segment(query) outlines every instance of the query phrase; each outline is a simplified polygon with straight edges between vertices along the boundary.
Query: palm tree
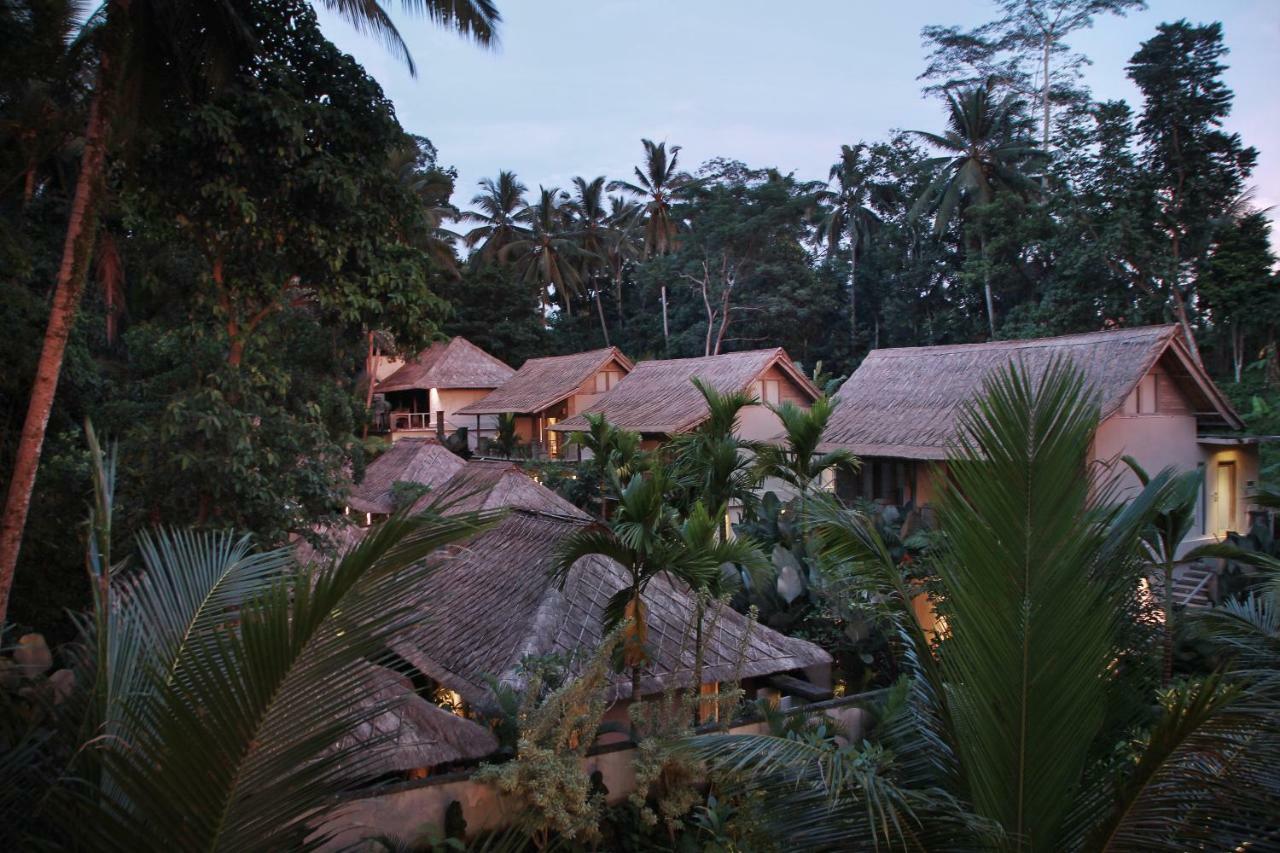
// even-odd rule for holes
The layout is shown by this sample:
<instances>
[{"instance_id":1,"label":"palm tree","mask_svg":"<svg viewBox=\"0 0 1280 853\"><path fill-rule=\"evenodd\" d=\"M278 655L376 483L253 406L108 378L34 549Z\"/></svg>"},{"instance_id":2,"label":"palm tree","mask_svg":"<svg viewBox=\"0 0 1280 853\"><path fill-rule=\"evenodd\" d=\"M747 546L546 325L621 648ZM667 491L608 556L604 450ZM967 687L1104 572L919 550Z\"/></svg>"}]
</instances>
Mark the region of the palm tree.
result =
<instances>
[{"instance_id":1,"label":"palm tree","mask_svg":"<svg viewBox=\"0 0 1280 853\"><path fill-rule=\"evenodd\" d=\"M619 325L625 325L622 283L627 263L641 257L643 245L638 236L638 228L641 221L641 205L617 195L609 197L609 212L605 259L608 272L613 284L615 304Z\"/></svg>"},{"instance_id":2,"label":"palm tree","mask_svg":"<svg viewBox=\"0 0 1280 853\"><path fill-rule=\"evenodd\" d=\"M167 0L108 0L85 22L86 36L95 42L97 59L78 176L72 198L62 255L54 286L49 317L0 524L0 625L5 621L11 587L43 445L68 339L76 317L97 230L97 215L103 196L108 152L115 121L137 113L140 100L124 101L154 87L178 85L190 93L202 91L226 78L241 58L254 50L250 29L229 4L174 3ZM485 46L494 43L500 17L492 0L405 0L404 7ZM359 29L376 34L415 71L408 49L383 6L377 0L361 3L321 0L323 6L335 11Z\"/></svg>"},{"instance_id":3,"label":"palm tree","mask_svg":"<svg viewBox=\"0 0 1280 853\"><path fill-rule=\"evenodd\" d=\"M368 678L394 636L416 622L414 596L437 562L428 556L489 526L494 515L394 516L340 558L313 566L298 566L290 548L255 553L248 538L225 532L158 530L138 537L141 571L129 573L111 559L114 456L101 453L89 429L95 488L86 561L93 587L93 608L82 625L74 695L65 707L84 714L68 769L43 803L42 818L59 823L79 847L122 850L313 849L321 843L310 824L319 808L361 776L382 743L350 735L371 718L394 711L409 693L368 695Z\"/></svg>"},{"instance_id":4,"label":"palm tree","mask_svg":"<svg viewBox=\"0 0 1280 853\"><path fill-rule=\"evenodd\" d=\"M1157 695L1147 691L1158 663L1129 644L1141 627L1130 622L1145 565L1141 534L1169 490L1147 488L1129 506L1113 502L1114 488L1084 465L1098 423L1098 410L1078 370L1060 363L1034 378L1015 365L990 378L981 397L963 412L938 511L942 536L932 554L948 609L941 655L936 658L911 610L912 591L868 518L827 501L815 502L813 518L829 559L853 563L869 590L877 592L900 627L899 642L912 676L891 694L870 743L842 746L759 735L694 738L692 746L712 763L752 773L782 797L764 808L773 830L803 849L847 849L848 838L870 838L861 848L1119 850L1237 849L1274 843L1274 799L1280 789L1280 730L1275 696L1244 670L1189 682ZM1124 741L1133 755L1117 761L1116 744Z\"/></svg>"},{"instance_id":5,"label":"palm tree","mask_svg":"<svg viewBox=\"0 0 1280 853\"><path fill-rule=\"evenodd\" d=\"M824 394L818 397L807 410L789 401L769 407L783 424L782 443L764 445L759 448L756 462L757 476L762 479L769 477L778 478L791 487L801 502L812 493L815 484L821 484L823 478L842 466L857 465L857 457L847 450L839 449L823 451L821 447L822 437L839 401Z\"/></svg>"},{"instance_id":6,"label":"palm tree","mask_svg":"<svg viewBox=\"0 0 1280 853\"><path fill-rule=\"evenodd\" d=\"M817 195L820 213L816 225L816 239L826 244L827 252L833 256L840 250L841 242L847 240L850 265L849 293L850 301L849 316L851 340L855 348L857 343L856 288L858 259L861 251L866 247L874 230L882 222L871 206L878 199L883 199L889 191L887 187L872 182L864 154L867 146L860 143L854 146L842 145L840 162L831 167L828 181L836 183L836 188L820 191Z\"/></svg>"},{"instance_id":7,"label":"palm tree","mask_svg":"<svg viewBox=\"0 0 1280 853\"><path fill-rule=\"evenodd\" d=\"M622 624L622 663L631 669L631 699L639 699L642 668L647 659L647 610L642 597L650 582L664 572L692 588L697 598L694 677L696 690L703 680L702 625L706 599L721 592L726 581L722 566L733 563L753 564L759 559L757 546L748 539L723 540L718 536L719 518L698 501L682 521L671 500L677 485L670 477L662 460L651 459L646 469L632 476L619 496L618 506L608 527L595 526L581 530L563 540L557 552L555 573L563 585L571 568L582 558L598 556L613 560L626 568L630 582L611 597L606 607L605 629L611 630Z\"/></svg>"},{"instance_id":8,"label":"palm tree","mask_svg":"<svg viewBox=\"0 0 1280 853\"><path fill-rule=\"evenodd\" d=\"M464 241L469 248L475 249L474 257L477 261L496 262L502 249L511 242L524 236L527 232L520 220L520 212L527 206L524 196L528 189L512 171L499 171L498 179L484 178L479 181L482 192L472 197L471 205L479 210L465 212L460 219L479 224L464 235Z\"/></svg>"},{"instance_id":9,"label":"palm tree","mask_svg":"<svg viewBox=\"0 0 1280 853\"><path fill-rule=\"evenodd\" d=\"M388 167L402 186L422 202L421 211L423 218L419 228L404 236L404 241L421 249L454 279L461 278L454 245L462 236L444 226L445 222L458 219L462 214L449 201L453 183L448 176L435 168L422 169L421 162L422 153L417 142L412 141L391 151L388 156Z\"/></svg>"},{"instance_id":10,"label":"palm tree","mask_svg":"<svg viewBox=\"0 0 1280 853\"><path fill-rule=\"evenodd\" d=\"M721 393L700 378L695 377L692 381L705 400L709 416L695 429L674 437L668 445L676 478L687 491L692 502L700 502L713 512L720 521L720 539L727 539L727 513L732 506L746 507L756 500L753 454L760 452L760 444L739 438L738 431L742 410L756 402L752 395L741 391Z\"/></svg>"},{"instance_id":11,"label":"palm tree","mask_svg":"<svg viewBox=\"0 0 1280 853\"><path fill-rule=\"evenodd\" d=\"M594 301L597 308L606 347L611 345L606 321L600 297L600 288L596 280L606 269L612 234L609 211L606 207L604 191L606 177L600 176L590 181L578 176L573 179L574 194L565 207L573 222L572 228L578 236L578 242L584 254L580 262L580 276L590 283Z\"/></svg>"},{"instance_id":12,"label":"palm tree","mask_svg":"<svg viewBox=\"0 0 1280 853\"><path fill-rule=\"evenodd\" d=\"M643 206L645 256L662 255L674 250L678 244L677 237L680 225L674 207L698 185L689 175L678 171L678 155L681 146L674 146L668 151L665 143L656 143L644 138L645 160L642 167L634 168L636 184L620 180L611 181L608 186L609 191L621 191L629 193L640 199Z\"/></svg>"},{"instance_id":13,"label":"palm tree","mask_svg":"<svg viewBox=\"0 0 1280 853\"><path fill-rule=\"evenodd\" d=\"M652 580L675 565L674 532L678 527L678 517L668 498L675 486L662 464L653 462L644 470L633 475L618 496L618 504L608 527L594 526L579 531L561 541L556 558L556 574L562 585L578 560L592 556L601 556L614 560L626 570L629 583L611 597L606 607L606 630L626 623L622 630L622 661L631 671L631 697L639 699L642 668L647 659L647 610L642 597Z\"/></svg>"},{"instance_id":14,"label":"palm tree","mask_svg":"<svg viewBox=\"0 0 1280 853\"><path fill-rule=\"evenodd\" d=\"M582 279L578 265L589 256L578 244L579 234L574 230L567 207L568 195L556 187L540 187L538 201L519 211L518 220L524 225L525 233L503 246L498 255L500 262L512 261L520 278L537 287L545 315L547 290L552 288L567 316L572 314L572 296L582 291Z\"/></svg>"},{"instance_id":15,"label":"palm tree","mask_svg":"<svg viewBox=\"0 0 1280 853\"><path fill-rule=\"evenodd\" d=\"M585 412L584 417L588 423L588 430L571 434L567 443L588 451L590 455L588 464L598 480L600 507L600 519L608 519L608 499L610 491L621 492L623 481L628 481L644 462L644 455L640 448L640 434L619 428L610 424L603 413Z\"/></svg>"},{"instance_id":16,"label":"palm tree","mask_svg":"<svg viewBox=\"0 0 1280 853\"><path fill-rule=\"evenodd\" d=\"M910 132L949 153L928 163L939 172L912 209L915 216L927 208L934 209L934 233L941 234L957 213L973 204L988 204L1000 190L1029 195L1038 192L1039 186L1023 170L1048 156L1030 143L1022 126L1022 102L1012 95L993 103L994 81L988 81L987 85L973 87L956 95L947 94L948 110L947 130L941 135L919 130ZM986 263L986 236L979 227L977 237L984 268L984 292L990 336L995 337L994 305Z\"/></svg>"}]
</instances>

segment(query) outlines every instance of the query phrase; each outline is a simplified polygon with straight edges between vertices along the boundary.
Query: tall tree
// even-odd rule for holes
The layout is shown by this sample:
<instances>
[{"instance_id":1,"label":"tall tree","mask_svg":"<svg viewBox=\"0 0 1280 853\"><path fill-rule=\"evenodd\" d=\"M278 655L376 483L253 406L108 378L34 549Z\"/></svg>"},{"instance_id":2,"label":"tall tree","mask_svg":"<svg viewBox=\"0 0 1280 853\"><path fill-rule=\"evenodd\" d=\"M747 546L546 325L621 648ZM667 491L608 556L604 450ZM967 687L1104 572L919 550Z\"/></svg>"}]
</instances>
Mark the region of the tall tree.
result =
<instances>
[{"instance_id":1,"label":"tall tree","mask_svg":"<svg viewBox=\"0 0 1280 853\"><path fill-rule=\"evenodd\" d=\"M1219 334L1228 338L1233 378L1239 384L1248 351L1247 340L1252 335L1271 339L1280 315L1280 285L1273 272L1276 259L1270 247L1271 227L1264 211L1244 211L1241 215L1227 218L1220 226L1212 247L1199 273L1199 289L1208 313Z\"/></svg>"},{"instance_id":2,"label":"tall tree","mask_svg":"<svg viewBox=\"0 0 1280 853\"><path fill-rule=\"evenodd\" d=\"M1052 104L1084 99L1085 93L1076 89L1083 67L1090 63L1085 55L1071 51L1065 40L1074 32L1092 26L1096 17L1108 14L1123 16L1130 10L1146 8L1145 0L1000 0L1000 18L967 31L953 26L928 26L921 32L926 46L932 47L927 68L920 78L930 82L925 91L943 92L959 87L970 87L993 77L1005 88L1037 103L1041 118L1041 146L1049 151L1052 141Z\"/></svg>"},{"instance_id":3,"label":"tall tree","mask_svg":"<svg viewBox=\"0 0 1280 853\"><path fill-rule=\"evenodd\" d=\"M470 204L478 210L465 212L461 217L463 221L476 223L476 227L467 232L464 236L465 245L475 250L474 259L479 262L495 262L506 245L525 236L527 230L520 217L521 211L527 206L525 198L527 188L517 177L514 172L502 170L496 179L484 178L479 181L481 192L472 197Z\"/></svg>"},{"instance_id":4,"label":"tall tree","mask_svg":"<svg viewBox=\"0 0 1280 853\"><path fill-rule=\"evenodd\" d=\"M600 296L600 279L606 274L608 267L608 254L613 237L609 211L605 195L605 176L599 176L589 181L582 177L574 177L573 182L573 194L565 207L572 220L572 229L583 252L579 262L579 273L588 286L598 314L605 345L610 346L610 337Z\"/></svg>"},{"instance_id":5,"label":"tall tree","mask_svg":"<svg viewBox=\"0 0 1280 853\"><path fill-rule=\"evenodd\" d=\"M115 121L144 115L136 99L149 91L177 84L183 93L199 96L224 79L241 57L257 49L245 24L232 5L174 4L159 0L108 0L87 22L88 35L94 40L97 64L80 165L43 343L0 525L0 623L6 616L11 585L68 338L80 304L89 259L92 255L108 155ZM484 44L492 42L500 16L490 0L430 0L405 3L406 8ZM354 25L377 34L414 69L407 48L383 6L375 0L360 4L321 0Z\"/></svg>"},{"instance_id":6,"label":"tall tree","mask_svg":"<svg viewBox=\"0 0 1280 853\"><path fill-rule=\"evenodd\" d=\"M934 210L934 234L940 234L954 215L971 213L972 205L990 204L998 190L1027 194L1037 191L1037 184L1028 176L1028 169L1046 156L1032 145L1026 134L1021 101L1011 94L994 101L994 83L988 82L955 95L947 94L948 113L947 128L942 135L923 131L912 131L916 136L950 153L933 160L938 175L918 201L916 211ZM992 338L996 336L995 308L986 261L987 236L981 226L967 226L965 231L974 233L983 261L984 293L989 331Z\"/></svg>"},{"instance_id":7,"label":"tall tree","mask_svg":"<svg viewBox=\"0 0 1280 853\"><path fill-rule=\"evenodd\" d=\"M644 138L645 159L643 165L634 168L636 183L619 180L610 181L608 191L623 191L638 197L643 205L645 256L666 254L678 246L678 233L681 227L676 207L697 185L689 175L678 170L678 155L682 147L673 145L668 152L665 141L659 144Z\"/></svg>"},{"instance_id":8,"label":"tall tree","mask_svg":"<svg viewBox=\"0 0 1280 853\"><path fill-rule=\"evenodd\" d=\"M821 205L819 218L816 224L817 238L826 245L828 253L834 255L840 250L842 241L846 240L850 268L849 277L849 328L851 344L855 349L858 341L857 306L857 268L860 251L866 247L874 230L881 220L871 205L889 192L889 187L871 182L866 144L860 143L854 146L842 145L840 161L830 168L829 182L834 182L834 188L821 191L817 196Z\"/></svg>"},{"instance_id":9,"label":"tall tree","mask_svg":"<svg viewBox=\"0 0 1280 853\"><path fill-rule=\"evenodd\" d=\"M1128 74L1142 92L1144 103L1137 127L1145 146L1142 163L1158 201L1159 227L1165 236L1166 255L1153 271L1152 291L1165 299L1182 330L1187 347L1199 357L1194 331L1198 291L1194 271L1203 261L1212 243L1215 224L1241 193L1258 157L1255 149L1244 146L1239 136L1220 129L1231 110L1234 95L1221 78L1226 68L1220 61L1227 52L1220 23L1196 26L1184 20L1159 25L1156 35L1142 45L1129 61Z\"/></svg>"},{"instance_id":10,"label":"tall tree","mask_svg":"<svg viewBox=\"0 0 1280 853\"><path fill-rule=\"evenodd\" d=\"M521 210L517 216L526 232L503 246L498 255L500 261L513 263L519 277L534 286L545 309L547 291L552 289L565 315L572 315L572 296L581 292L583 280L578 263L588 254L578 244L579 233L574 230L567 205L568 195L557 187L540 187L537 201Z\"/></svg>"}]
</instances>

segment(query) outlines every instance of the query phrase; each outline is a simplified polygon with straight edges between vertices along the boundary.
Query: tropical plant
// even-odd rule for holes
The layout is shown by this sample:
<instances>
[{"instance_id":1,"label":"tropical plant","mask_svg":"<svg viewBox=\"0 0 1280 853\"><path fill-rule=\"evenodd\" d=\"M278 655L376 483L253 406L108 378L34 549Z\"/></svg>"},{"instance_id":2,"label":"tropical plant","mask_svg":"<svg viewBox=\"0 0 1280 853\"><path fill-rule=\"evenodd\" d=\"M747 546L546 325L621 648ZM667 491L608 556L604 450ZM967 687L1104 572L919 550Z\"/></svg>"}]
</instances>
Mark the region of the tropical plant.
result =
<instances>
[{"instance_id":1,"label":"tropical plant","mask_svg":"<svg viewBox=\"0 0 1280 853\"><path fill-rule=\"evenodd\" d=\"M676 205L698 186L690 176L678 170L678 156L681 146L673 146L668 150L665 142L657 143L644 138L645 159L642 165L634 169L635 183L619 180L610 181L608 191L622 191L637 197L643 205L644 237L644 250L646 256L667 254L677 248L680 224Z\"/></svg>"},{"instance_id":2,"label":"tropical plant","mask_svg":"<svg viewBox=\"0 0 1280 853\"><path fill-rule=\"evenodd\" d=\"M535 669L530 673L517 714L518 741L515 759L501 764L483 766L474 778L488 783L520 804L516 825L530 836L537 850L546 850L553 840L597 839L604 797L584 771L581 761L595 740L607 706L606 699L611 658L620 638L616 629L606 637L577 678L549 692L544 691L541 672Z\"/></svg>"},{"instance_id":3,"label":"tropical plant","mask_svg":"<svg viewBox=\"0 0 1280 853\"><path fill-rule=\"evenodd\" d=\"M994 102L994 81L988 81L986 85L975 86L956 95L947 93L948 115L947 128L942 135L923 131L911 131L914 135L949 153L928 162L938 172L912 210L915 216L929 208L934 211L934 234L941 234L954 216L968 205L990 203L1000 190L1024 194L1036 193L1040 187L1025 171L1047 155L1032 146L1023 126L1022 102L1012 95ZM979 227L976 235L984 266L984 293L990 335L996 337L995 311L989 272L985 269L987 234Z\"/></svg>"},{"instance_id":4,"label":"tropical plant","mask_svg":"<svg viewBox=\"0 0 1280 853\"><path fill-rule=\"evenodd\" d=\"M643 244L637 237L637 229L642 220L641 206L620 196L609 196L609 229L606 236L605 265L613 285L615 306L620 326L625 324L625 315L623 307L623 280L627 264L642 256Z\"/></svg>"},{"instance_id":5,"label":"tropical plant","mask_svg":"<svg viewBox=\"0 0 1280 853\"><path fill-rule=\"evenodd\" d=\"M1153 488L1165 496L1160 505L1153 510L1149 525L1143 532L1142 543L1152 566L1158 569L1161 579L1163 620L1163 661L1161 683L1167 686L1172 678L1177 612L1173 596L1174 574L1178 566L1198 559L1200 555L1193 553L1181 559L1178 554L1181 544L1195 523L1198 500L1203 482L1203 472L1198 470L1179 473L1172 467L1162 470L1154 480L1134 458L1126 456L1122 459L1145 488Z\"/></svg>"},{"instance_id":6,"label":"tropical plant","mask_svg":"<svg viewBox=\"0 0 1280 853\"><path fill-rule=\"evenodd\" d=\"M1217 675L1180 684L1122 708L1117 700L1132 682L1144 680L1142 660L1119 663L1126 619L1146 562L1141 535L1173 487L1145 488L1130 505L1113 501L1113 488L1085 466L1099 414L1078 370L1059 362L1033 378L1015 364L988 379L982 395L962 412L937 513L943 534L932 551L949 607L941 657L935 657L911 609L912 590L867 518L829 501L814 501L813 521L830 558L856 563L900 627L899 644L911 676L867 741L836 749L771 735L719 735L694 738L689 744L719 769L746 773L783 797L767 812L775 832L808 849L854 849L1175 850L1195 846L1229 849L1274 841L1269 815L1280 783L1277 705L1249 678Z\"/></svg>"},{"instance_id":7,"label":"tropical plant","mask_svg":"<svg viewBox=\"0 0 1280 853\"><path fill-rule=\"evenodd\" d=\"M600 287L597 279L607 270L609 251L614 239L613 225L604 195L605 177L600 176L590 181L578 176L573 179L574 194L564 207L572 221L571 230L577 237L577 241L582 253L579 263L579 275L589 286L597 310L606 347L611 345L609 333L600 296Z\"/></svg>"},{"instance_id":8,"label":"tropical plant","mask_svg":"<svg viewBox=\"0 0 1280 853\"><path fill-rule=\"evenodd\" d=\"M551 289L566 315L572 315L572 298L582 290L583 278L578 265L588 255L578 242L580 235L573 227L568 206L568 195L556 187L540 187L538 201L522 209L517 217L524 227L524 233L507 242L498 253L499 261L513 263L519 277L538 291L545 310L547 289Z\"/></svg>"},{"instance_id":9,"label":"tropical plant","mask_svg":"<svg viewBox=\"0 0 1280 853\"><path fill-rule=\"evenodd\" d=\"M741 515L750 515L757 499L752 456L759 448L757 443L739 438L739 428L742 410L758 401L755 397L743 391L720 392L701 378L696 377L691 380L707 404L708 417L692 430L673 437L665 449L671 452L674 475L687 492L689 501L701 502L720 518L727 518L731 509L738 509ZM727 524L721 526L721 539L727 538Z\"/></svg>"},{"instance_id":10,"label":"tropical plant","mask_svg":"<svg viewBox=\"0 0 1280 853\"><path fill-rule=\"evenodd\" d=\"M588 423L588 430L573 432L566 442L587 451L591 455L581 466L584 476L594 479L599 499L599 517L603 520L609 518L608 503L610 495L621 491L623 482L628 481L643 462L639 434L612 426L603 413L586 412L584 416Z\"/></svg>"},{"instance_id":11,"label":"tropical plant","mask_svg":"<svg viewBox=\"0 0 1280 853\"><path fill-rule=\"evenodd\" d=\"M838 449L822 451L822 438L831 417L839 404L839 399L820 395L807 410L789 401L768 406L780 420L783 430L780 443L768 444L757 448L756 474L762 480L770 477L779 479L793 490L803 514L804 500L824 478L842 466L857 466L857 456L846 450Z\"/></svg>"},{"instance_id":12,"label":"tropical plant","mask_svg":"<svg viewBox=\"0 0 1280 853\"><path fill-rule=\"evenodd\" d=\"M85 20L82 37L93 42L96 66L80 163L46 329L0 524L0 624L6 617L11 586L45 436L68 341L78 310L97 231L98 213L104 198L108 152L115 132L144 115L143 101L164 90L198 97L224 81L240 59L256 51L251 29L233 7L176 4L162 0L109 0ZM405 7L484 45L493 42L500 17L491 0L430 0ZM337 12L355 27L378 35L415 70L407 48L383 6L377 2L354 4L333 0L322 0L323 5Z\"/></svg>"},{"instance_id":13,"label":"tropical plant","mask_svg":"<svg viewBox=\"0 0 1280 853\"><path fill-rule=\"evenodd\" d=\"M82 620L72 701L79 712L78 746L58 784L43 801L41 817L56 820L71 839L97 849L313 849L325 842L309 823L328 798L349 786L380 748L380 742L348 738L363 721L394 710L406 695L368 696L368 681L391 638L419 619L412 595L435 566L428 555L484 528L493 516L462 514L448 518L393 516L337 561L297 566L290 548L255 553L248 538L233 534L162 529L138 536L141 569L132 572L111 559L115 457L99 451L90 428L95 489L86 562L93 591L93 610Z\"/></svg>"},{"instance_id":14,"label":"tropical plant","mask_svg":"<svg viewBox=\"0 0 1280 853\"><path fill-rule=\"evenodd\" d=\"M867 247L870 237L881 221L873 207L892 191L889 187L872 180L865 144L860 143L854 146L842 145L840 161L831 167L828 180L835 183L835 188L822 190L817 195L820 206L815 231L816 240L825 245L829 255L834 256L840 251L842 242L846 241L850 268L849 277L849 327L852 345L857 347L857 268L861 250Z\"/></svg>"},{"instance_id":15,"label":"tropical plant","mask_svg":"<svg viewBox=\"0 0 1280 853\"><path fill-rule=\"evenodd\" d=\"M476 210L464 212L460 220L477 224L463 236L465 244L474 251L473 261L493 263L499 261L501 251L510 243L525 236L527 230L520 217L521 211L526 207L525 196L527 188L517 177L514 172L502 170L496 179L484 178L479 181L481 192L471 198L471 204Z\"/></svg>"}]
</instances>

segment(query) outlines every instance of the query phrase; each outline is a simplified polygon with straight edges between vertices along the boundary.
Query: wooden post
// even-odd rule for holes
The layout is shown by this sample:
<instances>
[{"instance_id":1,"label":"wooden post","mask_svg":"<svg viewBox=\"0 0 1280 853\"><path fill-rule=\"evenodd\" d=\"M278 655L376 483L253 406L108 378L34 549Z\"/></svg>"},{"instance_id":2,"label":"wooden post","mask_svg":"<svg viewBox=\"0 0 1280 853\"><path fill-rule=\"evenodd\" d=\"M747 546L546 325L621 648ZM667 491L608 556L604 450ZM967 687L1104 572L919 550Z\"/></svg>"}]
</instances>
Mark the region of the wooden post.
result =
<instances>
[{"instance_id":1,"label":"wooden post","mask_svg":"<svg viewBox=\"0 0 1280 853\"><path fill-rule=\"evenodd\" d=\"M437 438L441 441L443 441L445 437L444 418L444 414L443 410L436 410L436 428Z\"/></svg>"}]
</instances>

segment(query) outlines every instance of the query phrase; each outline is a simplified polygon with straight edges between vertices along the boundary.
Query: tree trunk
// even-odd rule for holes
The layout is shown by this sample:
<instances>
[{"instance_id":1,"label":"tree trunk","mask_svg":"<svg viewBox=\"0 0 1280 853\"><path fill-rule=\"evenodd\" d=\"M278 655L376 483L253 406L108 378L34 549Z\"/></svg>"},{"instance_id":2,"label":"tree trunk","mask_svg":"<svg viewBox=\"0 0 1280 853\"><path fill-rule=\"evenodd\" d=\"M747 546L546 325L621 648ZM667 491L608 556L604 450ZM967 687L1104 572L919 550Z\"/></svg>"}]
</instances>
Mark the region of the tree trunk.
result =
<instances>
[{"instance_id":1,"label":"tree trunk","mask_svg":"<svg viewBox=\"0 0 1280 853\"><path fill-rule=\"evenodd\" d=\"M1202 363L1200 354L1191 324L1184 297L1179 284L1175 281L1172 290L1175 318L1182 331L1185 344L1197 363Z\"/></svg>"},{"instance_id":2,"label":"tree trunk","mask_svg":"<svg viewBox=\"0 0 1280 853\"><path fill-rule=\"evenodd\" d=\"M1046 34L1044 38L1043 51L1043 148L1047 153L1050 143L1050 52L1053 40Z\"/></svg>"},{"instance_id":3,"label":"tree trunk","mask_svg":"<svg viewBox=\"0 0 1280 853\"><path fill-rule=\"evenodd\" d=\"M594 298L600 320L605 346L607 347L611 346L609 335L600 297L598 289L594 291Z\"/></svg>"},{"instance_id":4,"label":"tree trunk","mask_svg":"<svg viewBox=\"0 0 1280 853\"><path fill-rule=\"evenodd\" d=\"M985 236L981 236L980 241L980 251L983 267L984 292L987 316L989 325L990 339L995 340L996 336L994 316L994 309L993 298L990 281L990 274L985 249Z\"/></svg>"},{"instance_id":5,"label":"tree trunk","mask_svg":"<svg viewBox=\"0 0 1280 853\"><path fill-rule=\"evenodd\" d=\"M856 353L858 340L857 335L856 300L857 237L856 232L851 233L850 260L851 268L850 272L849 293L850 301L849 312L851 343L851 354Z\"/></svg>"},{"instance_id":6,"label":"tree trunk","mask_svg":"<svg viewBox=\"0 0 1280 853\"><path fill-rule=\"evenodd\" d=\"M616 306L617 318L620 329L625 327L624 311L622 287L622 272L620 268L614 276L614 297Z\"/></svg>"},{"instance_id":7,"label":"tree trunk","mask_svg":"<svg viewBox=\"0 0 1280 853\"><path fill-rule=\"evenodd\" d=\"M84 146L47 327L32 387L28 409L17 448L3 518L0 522L0 624L4 623L24 527L29 510L45 435L56 392L67 342L77 315L95 235L109 130L108 107L103 103L107 89L108 56L103 55L90 107Z\"/></svg>"},{"instance_id":8,"label":"tree trunk","mask_svg":"<svg viewBox=\"0 0 1280 853\"><path fill-rule=\"evenodd\" d=\"M367 384L365 404L365 416L362 431L362 439L367 439L370 419L376 371L374 333L370 329L367 340L366 369L366 378Z\"/></svg>"},{"instance_id":9,"label":"tree trunk","mask_svg":"<svg viewBox=\"0 0 1280 853\"><path fill-rule=\"evenodd\" d=\"M664 339L664 350L669 347L669 330L667 308L667 294L666 285L661 285L661 301Z\"/></svg>"},{"instance_id":10,"label":"tree trunk","mask_svg":"<svg viewBox=\"0 0 1280 853\"><path fill-rule=\"evenodd\" d=\"M1244 335L1240 328L1239 324L1235 324L1232 331L1232 351L1234 378L1236 385L1242 381L1242 372L1244 356Z\"/></svg>"},{"instance_id":11,"label":"tree trunk","mask_svg":"<svg viewBox=\"0 0 1280 853\"><path fill-rule=\"evenodd\" d=\"M705 609L704 605L703 592L695 590L695 636L694 689L695 698L693 723L695 727L701 723L703 703L701 691L702 691L704 663L704 649L703 626Z\"/></svg>"}]
</instances>

